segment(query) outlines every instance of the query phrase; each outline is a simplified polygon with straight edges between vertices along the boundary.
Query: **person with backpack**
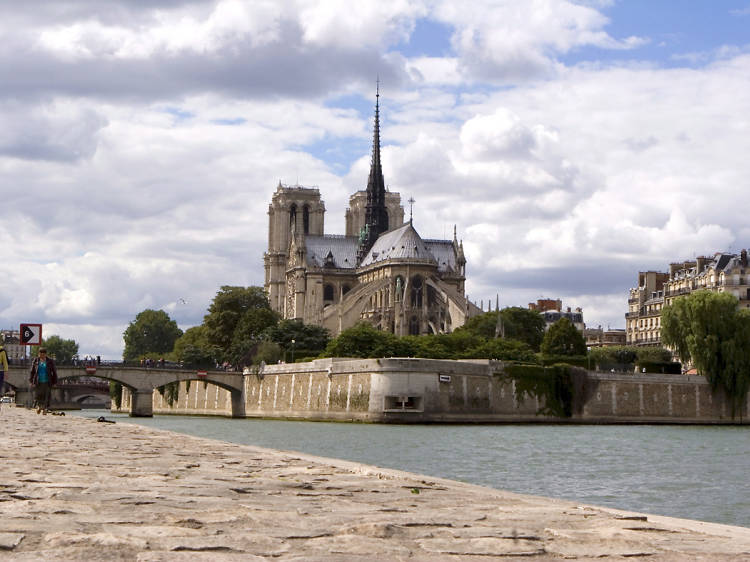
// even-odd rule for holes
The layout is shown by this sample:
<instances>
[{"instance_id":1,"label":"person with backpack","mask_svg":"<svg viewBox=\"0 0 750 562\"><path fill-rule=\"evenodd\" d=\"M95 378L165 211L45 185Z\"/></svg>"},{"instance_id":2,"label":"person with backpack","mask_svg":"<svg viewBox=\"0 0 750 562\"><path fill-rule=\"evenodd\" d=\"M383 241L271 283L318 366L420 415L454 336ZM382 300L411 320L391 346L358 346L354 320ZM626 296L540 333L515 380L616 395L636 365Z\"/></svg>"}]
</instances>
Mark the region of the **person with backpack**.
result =
<instances>
[{"instance_id":1,"label":"person with backpack","mask_svg":"<svg viewBox=\"0 0 750 562\"><path fill-rule=\"evenodd\" d=\"M43 412L46 416L50 409L51 388L57 384L57 373L55 363L51 357L47 357L46 348L40 347L38 355L32 363L29 381L35 388L35 402L38 414Z\"/></svg>"}]
</instances>

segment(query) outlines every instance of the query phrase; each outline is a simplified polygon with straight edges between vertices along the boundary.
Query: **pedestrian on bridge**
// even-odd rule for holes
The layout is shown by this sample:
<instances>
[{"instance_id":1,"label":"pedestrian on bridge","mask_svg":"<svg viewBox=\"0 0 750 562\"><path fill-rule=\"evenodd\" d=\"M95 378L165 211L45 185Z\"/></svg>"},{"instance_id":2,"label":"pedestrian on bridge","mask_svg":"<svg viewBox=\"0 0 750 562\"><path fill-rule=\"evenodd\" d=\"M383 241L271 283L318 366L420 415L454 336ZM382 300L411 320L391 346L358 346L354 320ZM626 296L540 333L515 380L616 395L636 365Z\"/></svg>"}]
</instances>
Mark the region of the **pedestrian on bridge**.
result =
<instances>
[{"instance_id":1,"label":"pedestrian on bridge","mask_svg":"<svg viewBox=\"0 0 750 562\"><path fill-rule=\"evenodd\" d=\"M37 410L37 414L42 413L46 414L50 409L51 388L57 384L57 373L55 363L51 357L47 357L46 348L40 347L37 358L32 363L29 380L31 384L35 386L35 403Z\"/></svg>"}]
</instances>

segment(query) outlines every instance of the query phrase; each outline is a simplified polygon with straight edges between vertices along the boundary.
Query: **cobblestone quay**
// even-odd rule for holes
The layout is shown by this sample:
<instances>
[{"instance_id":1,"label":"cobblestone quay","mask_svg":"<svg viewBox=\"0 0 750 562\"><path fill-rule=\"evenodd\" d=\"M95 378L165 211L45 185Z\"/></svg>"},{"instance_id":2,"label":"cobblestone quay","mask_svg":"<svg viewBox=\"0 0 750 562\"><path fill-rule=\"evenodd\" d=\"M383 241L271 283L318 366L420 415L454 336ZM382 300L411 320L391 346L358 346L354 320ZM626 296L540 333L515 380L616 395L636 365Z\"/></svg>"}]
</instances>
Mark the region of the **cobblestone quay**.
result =
<instances>
[{"instance_id":1,"label":"cobblestone quay","mask_svg":"<svg viewBox=\"0 0 750 562\"><path fill-rule=\"evenodd\" d=\"M0 485L0 556L3 560L191 560L417 560L486 560L498 557L538 560L647 558L653 560L750 560L750 529L611 510L551 499L522 495L349 462L214 441L122 423L99 423L95 420L68 416L38 415L32 411L4 406L0 413L2 469Z\"/></svg>"}]
</instances>

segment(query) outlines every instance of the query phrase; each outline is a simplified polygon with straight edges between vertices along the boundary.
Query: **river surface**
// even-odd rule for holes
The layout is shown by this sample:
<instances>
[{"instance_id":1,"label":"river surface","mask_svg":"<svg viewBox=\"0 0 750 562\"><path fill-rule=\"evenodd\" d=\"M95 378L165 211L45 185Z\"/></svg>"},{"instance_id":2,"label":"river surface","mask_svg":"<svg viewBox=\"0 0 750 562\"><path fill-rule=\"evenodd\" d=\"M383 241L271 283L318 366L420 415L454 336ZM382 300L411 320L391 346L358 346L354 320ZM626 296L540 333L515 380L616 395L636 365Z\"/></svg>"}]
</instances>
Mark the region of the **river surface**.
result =
<instances>
[{"instance_id":1,"label":"river surface","mask_svg":"<svg viewBox=\"0 0 750 562\"><path fill-rule=\"evenodd\" d=\"M283 421L192 416L156 416L152 418L134 418L99 410L85 410L76 414L88 417L99 417L225 441L342 459L467 482L520 493L568 499L584 503L636 511L750 527L750 427L713 426L531 425L392 425Z\"/></svg>"}]
</instances>

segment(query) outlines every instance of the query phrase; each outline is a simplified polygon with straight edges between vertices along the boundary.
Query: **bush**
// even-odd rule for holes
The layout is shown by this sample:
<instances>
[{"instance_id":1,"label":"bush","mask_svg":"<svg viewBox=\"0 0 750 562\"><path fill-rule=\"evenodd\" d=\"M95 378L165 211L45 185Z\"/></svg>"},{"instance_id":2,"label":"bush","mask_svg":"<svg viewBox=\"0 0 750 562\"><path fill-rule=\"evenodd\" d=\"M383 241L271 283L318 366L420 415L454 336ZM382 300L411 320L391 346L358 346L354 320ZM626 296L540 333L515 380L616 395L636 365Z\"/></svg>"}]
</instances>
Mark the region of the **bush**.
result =
<instances>
[{"instance_id":1,"label":"bush","mask_svg":"<svg viewBox=\"0 0 750 562\"><path fill-rule=\"evenodd\" d=\"M682 365L680 362L664 361L638 361L636 364L636 369L640 374L645 368L645 373L678 374L681 374L682 370Z\"/></svg>"}]
</instances>

